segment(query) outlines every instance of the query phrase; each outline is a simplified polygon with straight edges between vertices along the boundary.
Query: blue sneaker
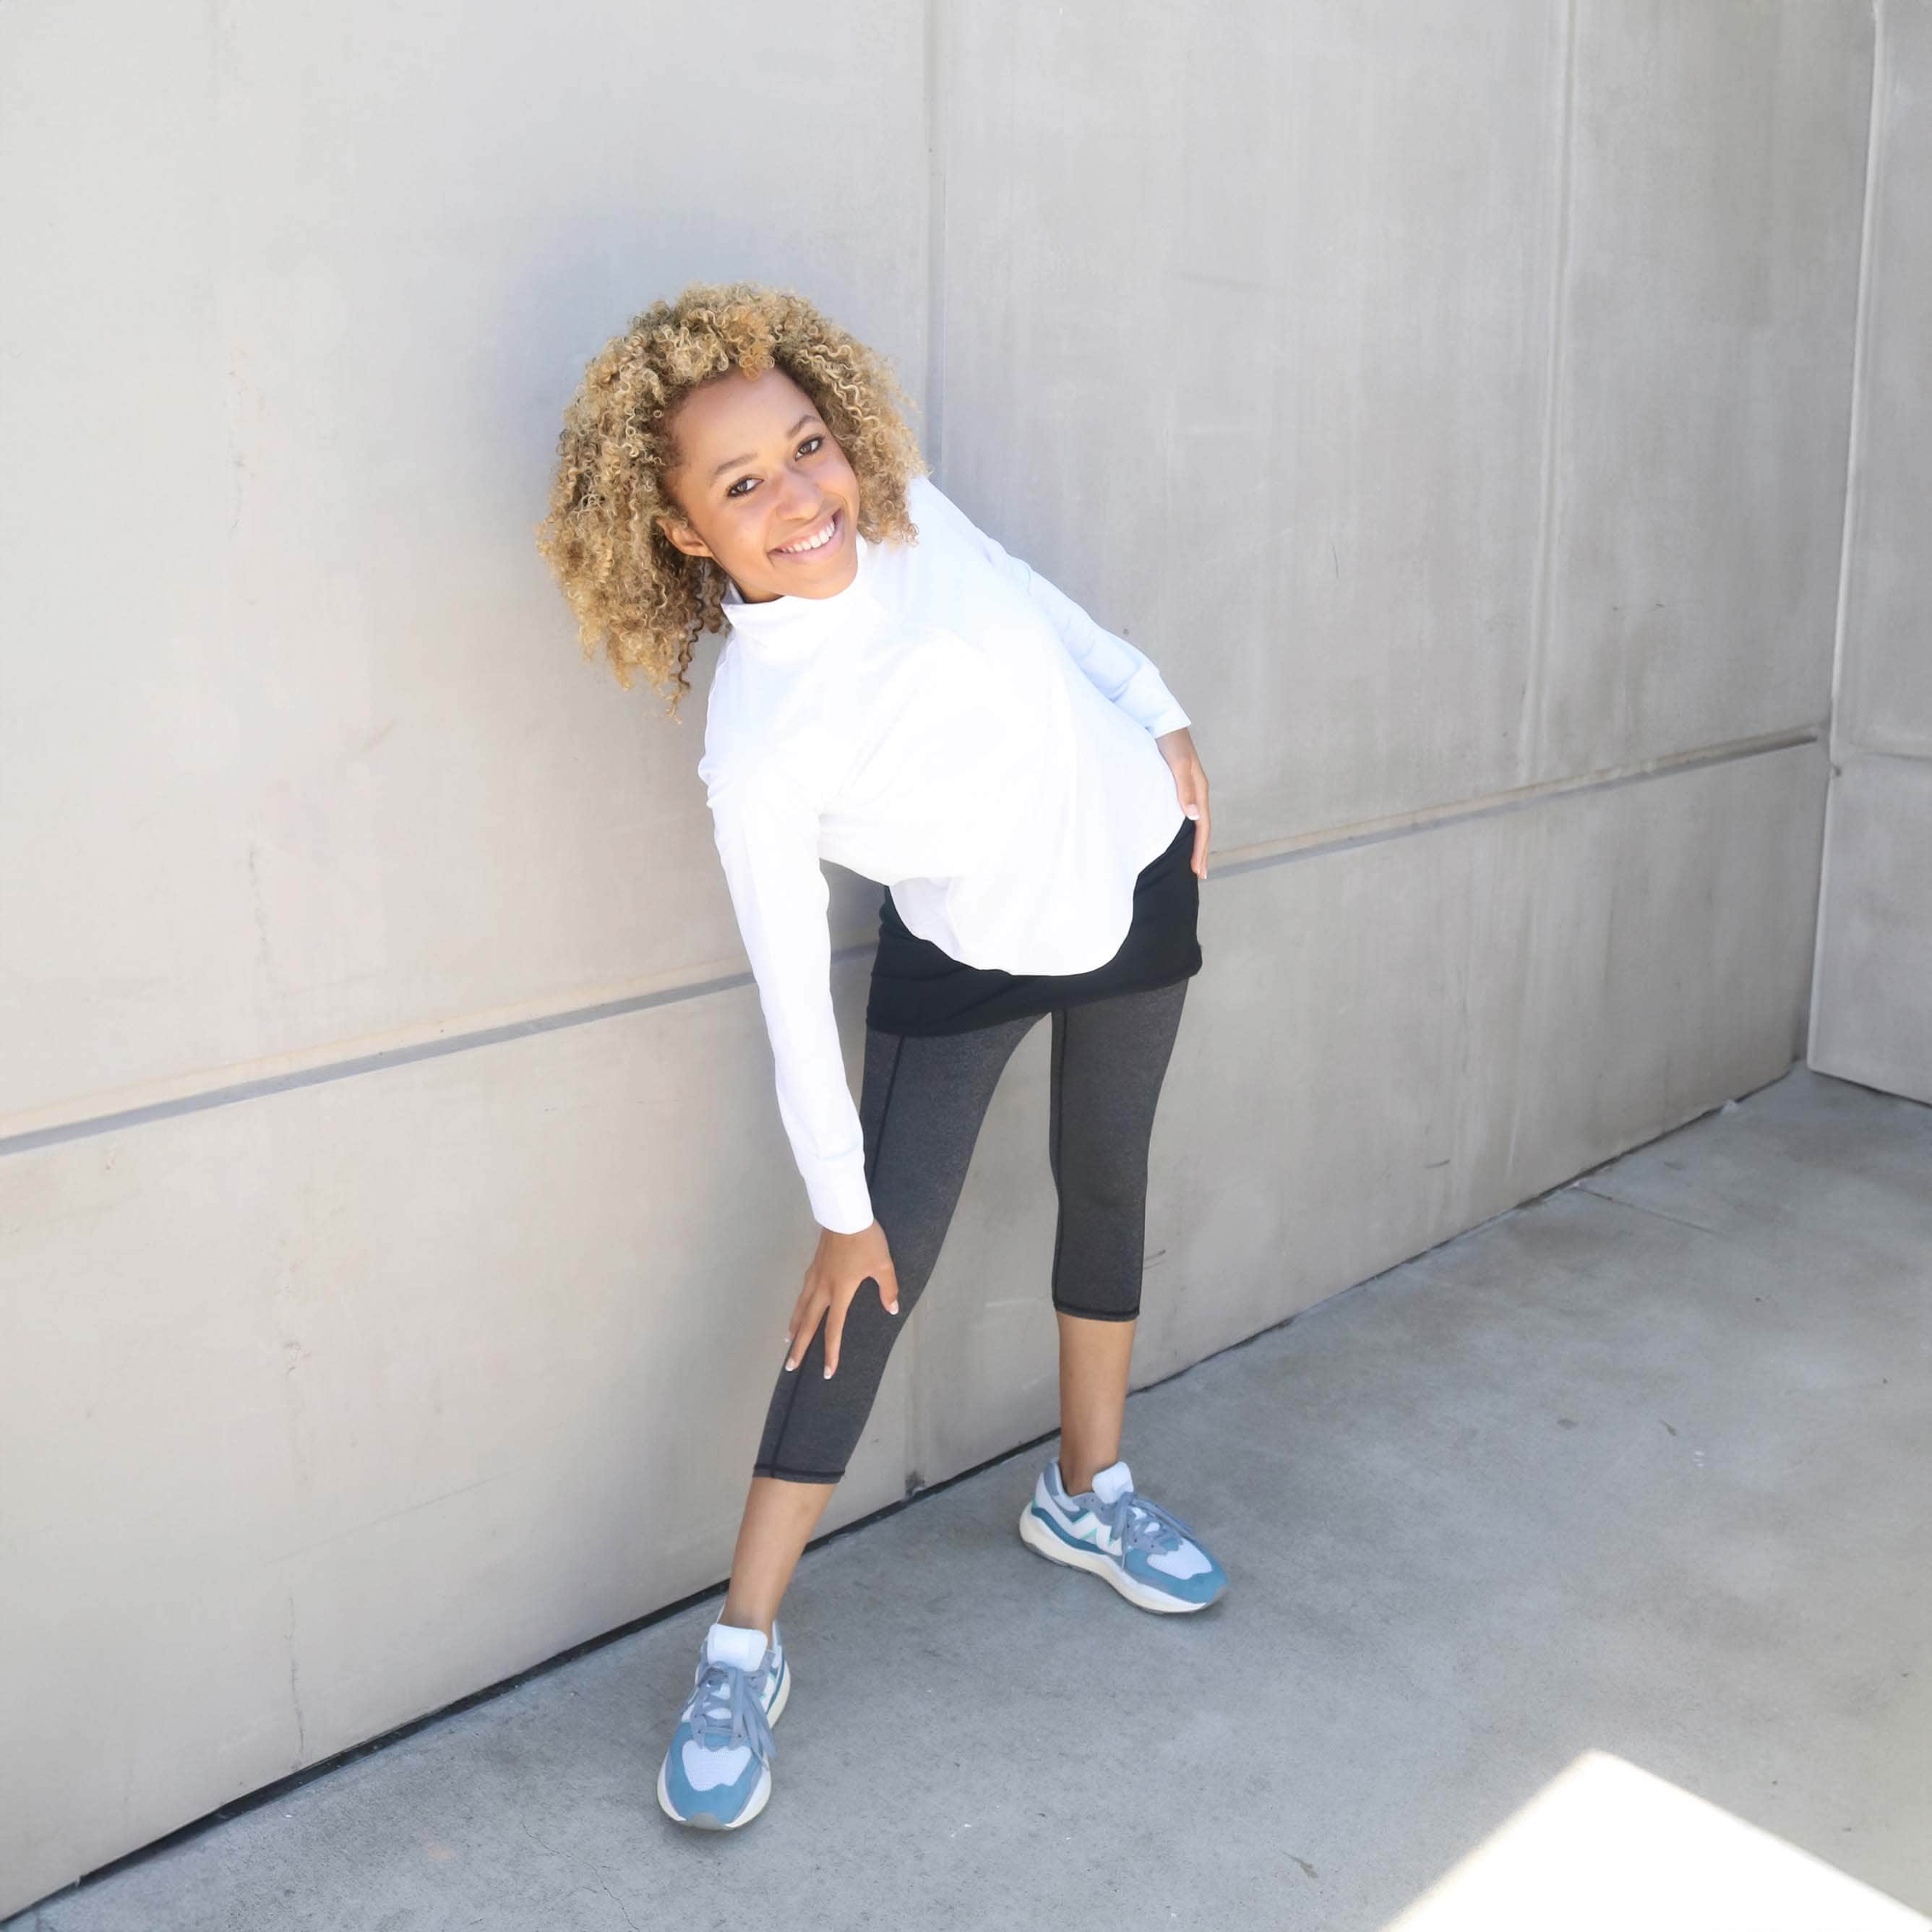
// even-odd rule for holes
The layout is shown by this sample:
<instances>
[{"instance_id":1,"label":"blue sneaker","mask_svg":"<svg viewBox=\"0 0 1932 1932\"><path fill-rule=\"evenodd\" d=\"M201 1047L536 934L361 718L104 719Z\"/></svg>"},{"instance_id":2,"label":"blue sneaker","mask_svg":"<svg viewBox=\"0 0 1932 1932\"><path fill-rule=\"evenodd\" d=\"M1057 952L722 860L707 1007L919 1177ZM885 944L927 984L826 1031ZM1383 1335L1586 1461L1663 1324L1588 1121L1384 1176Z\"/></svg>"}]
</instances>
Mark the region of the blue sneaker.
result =
<instances>
[{"instance_id":1,"label":"blue sneaker","mask_svg":"<svg viewBox=\"0 0 1932 1932\"><path fill-rule=\"evenodd\" d=\"M662 1810L677 1822L707 1829L734 1829L753 1820L769 1801L773 1748L770 1730L788 1700L790 1678L776 1620L768 1646L763 1631L713 1624L706 1632L693 1690L683 1708L658 1778L657 1795Z\"/></svg>"},{"instance_id":2,"label":"blue sneaker","mask_svg":"<svg viewBox=\"0 0 1932 1932\"><path fill-rule=\"evenodd\" d=\"M1186 1525L1134 1491L1128 1464L1119 1460L1096 1474L1092 1490L1074 1496L1064 1490L1057 1458L1039 1476L1032 1498L1019 1520L1020 1535L1030 1548L1051 1560L1101 1575L1138 1607L1166 1614L1201 1610L1219 1598L1228 1586L1226 1574Z\"/></svg>"}]
</instances>

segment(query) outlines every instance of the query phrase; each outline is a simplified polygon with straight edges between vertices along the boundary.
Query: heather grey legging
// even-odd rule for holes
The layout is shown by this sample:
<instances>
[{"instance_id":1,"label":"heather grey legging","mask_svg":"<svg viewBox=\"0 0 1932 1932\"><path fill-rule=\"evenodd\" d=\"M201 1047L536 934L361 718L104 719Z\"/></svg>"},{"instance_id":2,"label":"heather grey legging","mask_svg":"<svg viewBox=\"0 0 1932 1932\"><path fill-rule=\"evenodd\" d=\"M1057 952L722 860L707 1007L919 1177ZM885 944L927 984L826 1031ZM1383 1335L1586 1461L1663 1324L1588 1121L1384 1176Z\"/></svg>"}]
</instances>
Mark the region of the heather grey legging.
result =
<instances>
[{"instance_id":1,"label":"heather grey legging","mask_svg":"<svg viewBox=\"0 0 1932 1932\"><path fill-rule=\"evenodd\" d=\"M911 1314L940 1253L987 1106L1010 1054L1040 1016L1034 1014L950 1035L903 1036L868 1028L860 1111L873 1212L888 1240L898 1280L900 1315L886 1314L870 1276L848 1308L836 1376L825 1379L823 1322L795 1371L779 1371L754 1467L756 1474L806 1482L836 1482L861 1437L895 1338ZM1053 1009L1048 1156L1060 1203L1050 1283L1053 1306L1069 1316L1124 1322L1138 1315L1142 1271L1148 1153L1154 1113L1188 982Z\"/></svg>"}]
</instances>

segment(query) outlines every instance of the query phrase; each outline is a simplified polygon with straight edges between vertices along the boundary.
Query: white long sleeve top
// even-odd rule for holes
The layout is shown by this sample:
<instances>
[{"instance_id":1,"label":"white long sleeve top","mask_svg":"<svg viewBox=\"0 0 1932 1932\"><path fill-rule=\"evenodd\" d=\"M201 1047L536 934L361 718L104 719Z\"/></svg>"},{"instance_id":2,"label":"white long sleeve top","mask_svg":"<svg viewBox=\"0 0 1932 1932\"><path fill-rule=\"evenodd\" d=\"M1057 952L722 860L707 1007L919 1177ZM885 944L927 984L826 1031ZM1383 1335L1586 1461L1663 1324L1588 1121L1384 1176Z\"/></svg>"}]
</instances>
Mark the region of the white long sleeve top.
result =
<instances>
[{"instance_id":1,"label":"white long sleeve top","mask_svg":"<svg viewBox=\"0 0 1932 1932\"><path fill-rule=\"evenodd\" d=\"M726 602L730 628L710 690L701 763L718 848L770 1036L780 1114L818 1222L839 1232L862 1230L872 1221L860 1124L846 1077L830 992L826 858L889 886L905 926L964 964L1028 974L1083 973L1111 959L1128 932L1136 875L1177 834L1183 817L1172 776L1154 739L1190 723L1150 660L982 532L928 479L907 493L917 543L874 544L859 536L855 580L833 597Z\"/></svg>"}]
</instances>

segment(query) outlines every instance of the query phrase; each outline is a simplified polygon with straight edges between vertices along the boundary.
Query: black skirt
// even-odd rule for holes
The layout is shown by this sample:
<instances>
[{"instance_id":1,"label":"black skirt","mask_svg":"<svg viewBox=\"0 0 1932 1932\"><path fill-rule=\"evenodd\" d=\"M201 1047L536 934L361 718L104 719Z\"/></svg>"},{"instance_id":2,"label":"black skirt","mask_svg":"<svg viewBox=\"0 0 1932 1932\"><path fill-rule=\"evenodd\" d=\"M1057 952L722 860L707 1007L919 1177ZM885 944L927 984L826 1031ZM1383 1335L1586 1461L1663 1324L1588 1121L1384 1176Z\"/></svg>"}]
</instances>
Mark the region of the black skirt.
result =
<instances>
[{"instance_id":1,"label":"black skirt","mask_svg":"<svg viewBox=\"0 0 1932 1932\"><path fill-rule=\"evenodd\" d=\"M1172 842L1136 876L1131 927L1114 956L1100 966L1072 975L1016 974L964 964L904 926L887 887L882 898L878 947L872 972L866 1016L868 1027L896 1034L926 1035L962 1032L1072 1004L1170 984L1196 974L1203 963L1198 939L1198 880L1190 866L1197 824L1184 818Z\"/></svg>"}]
</instances>

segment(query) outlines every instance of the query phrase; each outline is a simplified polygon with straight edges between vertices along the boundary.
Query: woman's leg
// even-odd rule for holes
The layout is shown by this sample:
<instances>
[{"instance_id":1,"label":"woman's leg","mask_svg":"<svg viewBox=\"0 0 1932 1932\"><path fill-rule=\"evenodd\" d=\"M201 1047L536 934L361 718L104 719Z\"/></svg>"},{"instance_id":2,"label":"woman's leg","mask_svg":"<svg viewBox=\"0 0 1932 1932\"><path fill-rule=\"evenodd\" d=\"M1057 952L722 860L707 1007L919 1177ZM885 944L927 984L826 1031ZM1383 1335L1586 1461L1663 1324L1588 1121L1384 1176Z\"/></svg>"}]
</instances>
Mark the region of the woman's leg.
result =
<instances>
[{"instance_id":1,"label":"woman's leg","mask_svg":"<svg viewBox=\"0 0 1932 1932\"><path fill-rule=\"evenodd\" d=\"M953 1035L908 1036L868 1030L860 1111L874 1214L886 1236L898 1285L899 1315L887 1316L872 1288L862 1288L846 1316L836 1375L826 1378L822 1324L794 1370L778 1372L740 1532L722 1622L769 1631L797 1562L862 1436L895 1339L911 1315L936 1262L959 1195L982 1119L1004 1065L1034 1020L1030 1016Z\"/></svg>"},{"instance_id":2,"label":"woman's leg","mask_svg":"<svg viewBox=\"0 0 1932 1932\"><path fill-rule=\"evenodd\" d=\"M1096 1473L1120 1458L1121 1429L1143 1271L1148 1148L1159 1095L1176 1036L1188 981L1054 1010L1053 1018L1049 1156L1060 1202L1051 1287L1060 1338L1061 1478L1070 1493L1090 1488Z\"/></svg>"},{"instance_id":3,"label":"woman's leg","mask_svg":"<svg viewBox=\"0 0 1932 1932\"><path fill-rule=\"evenodd\" d=\"M1091 1489L1095 1474L1119 1460L1124 1407L1136 1324L1134 1321L1083 1318L1056 1311L1059 1335L1059 1378L1060 1441L1058 1456L1064 1488L1072 1495Z\"/></svg>"},{"instance_id":4,"label":"woman's leg","mask_svg":"<svg viewBox=\"0 0 1932 1932\"><path fill-rule=\"evenodd\" d=\"M768 1636L795 1568L836 1488L836 1484L808 1484L754 1476L752 1481L733 1556L729 1588L718 1620L734 1628L762 1630Z\"/></svg>"}]
</instances>

